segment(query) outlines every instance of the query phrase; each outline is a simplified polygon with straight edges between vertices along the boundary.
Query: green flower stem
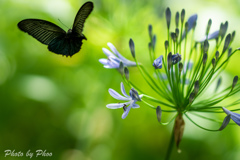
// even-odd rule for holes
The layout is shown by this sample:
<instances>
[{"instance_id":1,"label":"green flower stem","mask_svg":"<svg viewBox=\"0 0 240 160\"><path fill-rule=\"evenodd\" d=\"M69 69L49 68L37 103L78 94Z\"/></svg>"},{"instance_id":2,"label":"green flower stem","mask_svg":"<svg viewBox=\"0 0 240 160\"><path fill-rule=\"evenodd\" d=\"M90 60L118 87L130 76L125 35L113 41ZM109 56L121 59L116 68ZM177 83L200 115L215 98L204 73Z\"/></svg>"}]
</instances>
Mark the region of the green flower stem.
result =
<instances>
[{"instance_id":1,"label":"green flower stem","mask_svg":"<svg viewBox=\"0 0 240 160\"><path fill-rule=\"evenodd\" d=\"M219 131L219 129L214 130L210 129L208 129L199 125L195 122L185 113L183 114L194 124L200 128L205 130L208 131Z\"/></svg>"},{"instance_id":2,"label":"green flower stem","mask_svg":"<svg viewBox=\"0 0 240 160\"><path fill-rule=\"evenodd\" d=\"M153 102L155 102L163 105L174 109L177 108L175 106L168 104L157 99L152 97L145 94L144 93L143 97ZM155 108L156 108L156 107L155 106Z\"/></svg>"},{"instance_id":3,"label":"green flower stem","mask_svg":"<svg viewBox=\"0 0 240 160\"><path fill-rule=\"evenodd\" d=\"M173 151L174 141L174 130L173 128L171 135L169 145L167 150L167 154L166 155L165 160L169 160L171 155L172 149Z\"/></svg>"}]
</instances>

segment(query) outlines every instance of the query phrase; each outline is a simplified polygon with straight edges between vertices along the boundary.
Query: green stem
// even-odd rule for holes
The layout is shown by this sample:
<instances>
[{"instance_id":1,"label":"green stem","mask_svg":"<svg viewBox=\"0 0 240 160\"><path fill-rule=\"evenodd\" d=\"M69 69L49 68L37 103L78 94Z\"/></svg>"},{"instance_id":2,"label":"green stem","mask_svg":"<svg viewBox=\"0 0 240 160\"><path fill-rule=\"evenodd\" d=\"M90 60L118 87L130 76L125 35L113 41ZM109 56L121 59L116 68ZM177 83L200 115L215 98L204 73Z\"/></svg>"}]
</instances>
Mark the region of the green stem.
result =
<instances>
[{"instance_id":1,"label":"green stem","mask_svg":"<svg viewBox=\"0 0 240 160\"><path fill-rule=\"evenodd\" d=\"M172 150L174 145L174 128L171 135L170 141L167 152L165 159L165 160L169 160L171 155Z\"/></svg>"}]
</instances>

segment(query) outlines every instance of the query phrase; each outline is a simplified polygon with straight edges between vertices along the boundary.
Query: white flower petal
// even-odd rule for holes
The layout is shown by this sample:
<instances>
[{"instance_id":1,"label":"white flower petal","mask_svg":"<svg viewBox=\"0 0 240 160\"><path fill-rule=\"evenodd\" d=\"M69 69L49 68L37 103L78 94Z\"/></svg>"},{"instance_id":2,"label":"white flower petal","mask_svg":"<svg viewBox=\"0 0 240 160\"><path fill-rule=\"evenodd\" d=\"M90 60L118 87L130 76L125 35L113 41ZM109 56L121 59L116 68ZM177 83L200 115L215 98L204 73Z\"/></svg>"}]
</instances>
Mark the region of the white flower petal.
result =
<instances>
[{"instance_id":1,"label":"white flower petal","mask_svg":"<svg viewBox=\"0 0 240 160\"><path fill-rule=\"evenodd\" d=\"M121 83L121 90L122 94L126 97L131 97L129 96L128 96L125 90L125 88L122 82Z\"/></svg>"},{"instance_id":2,"label":"white flower petal","mask_svg":"<svg viewBox=\"0 0 240 160\"><path fill-rule=\"evenodd\" d=\"M106 105L107 108L111 109L115 109L122 108L123 107L125 103L114 103Z\"/></svg>"},{"instance_id":3,"label":"white flower petal","mask_svg":"<svg viewBox=\"0 0 240 160\"><path fill-rule=\"evenodd\" d=\"M128 106L122 115L122 119L125 119L127 116L131 108L131 106Z\"/></svg>"},{"instance_id":4,"label":"white flower petal","mask_svg":"<svg viewBox=\"0 0 240 160\"><path fill-rule=\"evenodd\" d=\"M141 107L137 104L133 103L131 106L133 107L131 108L139 108Z\"/></svg>"},{"instance_id":5,"label":"white flower petal","mask_svg":"<svg viewBox=\"0 0 240 160\"><path fill-rule=\"evenodd\" d=\"M111 56L116 57L114 54L107 49L106 48L102 48L102 50L107 57Z\"/></svg>"},{"instance_id":6,"label":"white flower petal","mask_svg":"<svg viewBox=\"0 0 240 160\"><path fill-rule=\"evenodd\" d=\"M99 62L103 64L103 65L107 65L108 63L108 59L101 58L103 59L99 59Z\"/></svg>"},{"instance_id":7,"label":"white flower petal","mask_svg":"<svg viewBox=\"0 0 240 160\"><path fill-rule=\"evenodd\" d=\"M124 97L114 90L110 88L109 90L109 94L114 98L118 100L124 100L127 101L132 99L130 98Z\"/></svg>"}]
</instances>

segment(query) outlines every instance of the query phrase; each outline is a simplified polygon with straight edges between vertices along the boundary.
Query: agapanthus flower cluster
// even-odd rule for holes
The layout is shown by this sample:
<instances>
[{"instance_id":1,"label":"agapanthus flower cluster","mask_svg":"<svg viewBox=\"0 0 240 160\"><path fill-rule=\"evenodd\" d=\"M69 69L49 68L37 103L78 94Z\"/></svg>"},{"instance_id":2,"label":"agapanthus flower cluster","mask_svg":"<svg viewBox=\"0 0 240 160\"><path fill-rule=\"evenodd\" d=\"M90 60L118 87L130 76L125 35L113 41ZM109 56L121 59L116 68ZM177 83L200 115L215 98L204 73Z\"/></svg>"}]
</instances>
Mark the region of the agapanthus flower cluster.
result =
<instances>
[{"instance_id":1,"label":"agapanthus flower cluster","mask_svg":"<svg viewBox=\"0 0 240 160\"><path fill-rule=\"evenodd\" d=\"M149 50L149 57L153 68L145 68L142 64L138 62L134 43L132 39L129 40L130 51L135 62L125 59L115 48L112 44L108 43L109 47L117 56L115 56L107 50L103 48L103 52L108 56L108 60L100 60L105 66L105 68L117 68L123 76L123 80L131 88L130 92L130 96L126 94L123 84L121 83L122 96L112 89L109 89L110 96L118 100L123 100L128 102L122 103L108 104L107 107L112 109L123 108L124 112L122 118L126 118L131 108L140 108L136 101L142 106L148 106L156 110L157 118L161 124L167 124L175 119L173 131L175 141L178 149L183 135L185 123L183 119L187 119L197 126L208 131L221 131L229 124L231 119L240 126L240 114L236 113L240 108L234 109L230 109L240 104L240 99L234 100L231 99L231 103L227 104L221 103L225 100L228 99L240 91L240 84L238 81L238 76L232 77L233 81L224 83L228 86L221 85L222 77L221 75L232 57L240 48L232 50L231 45L235 36L235 31L228 33L228 22L221 23L219 29L210 33L212 21L211 18L208 22L205 33L200 40L195 40L194 34L196 28L198 15L194 14L185 21L185 10L176 13L174 19L176 24L171 26L171 12L168 7L166 10L167 35L167 39L164 43L160 42L164 48L165 52L161 53L155 51L156 41L156 36L153 32L153 28L150 24L148 29L150 40L148 44ZM130 66L136 66L144 79L153 91L153 95L146 94L141 86L137 86L128 78L131 71L126 68ZM192 116L196 116L216 123L216 127L211 129L203 126L199 123L193 120ZM167 111L173 113L172 120L166 123L162 123L162 119ZM217 114L226 114L225 119L217 119ZM204 113L212 113L214 118L207 117L209 114L204 115ZM154 98L154 94L158 94L162 98ZM209 90L210 86L215 89ZM219 90L220 86L225 89ZM150 74L153 70L155 74Z\"/></svg>"}]
</instances>

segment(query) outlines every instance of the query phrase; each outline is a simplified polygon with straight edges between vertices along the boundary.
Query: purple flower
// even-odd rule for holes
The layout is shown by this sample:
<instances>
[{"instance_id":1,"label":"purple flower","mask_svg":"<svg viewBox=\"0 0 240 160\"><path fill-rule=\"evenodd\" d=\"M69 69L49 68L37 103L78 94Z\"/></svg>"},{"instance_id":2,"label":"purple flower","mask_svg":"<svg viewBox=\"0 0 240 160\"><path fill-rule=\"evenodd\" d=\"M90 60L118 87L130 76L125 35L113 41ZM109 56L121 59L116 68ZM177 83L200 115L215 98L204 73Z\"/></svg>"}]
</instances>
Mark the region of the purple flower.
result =
<instances>
[{"instance_id":1,"label":"purple flower","mask_svg":"<svg viewBox=\"0 0 240 160\"><path fill-rule=\"evenodd\" d=\"M119 94L119 93L114 90L110 88L109 91L110 95L114 98L118 100L128 101L124 103L112 103L107 105L106 107L112 109L114 109L123 108L124 112L122 115L122 119L125 119L127 116L131 108L137 108L141 107L137 104L136 103L137 101L141 101L141 97L144 95L139 95L137 91L134 88L130 89L130 93L129 91L130 96L126 94L126 92L123 84L121 81L121 91L123 95L123 96Z\"/></svg>"},{"instance_id":2,"label":"purple flower","mask_svg":"<svg viewBox=\"0 0 240 160\"><path fill-rule=\"evenodd\" d=\"M236 124L240 126L240 114L232 112L223 107L222 106L223 111L228 115L230 115L230 117Z\"/></svg>"},{"instance_id":3,"label":"purple flower","mask_svg":"<svg viewBox=\"0 0 240 160\"><path fill-rule=\"evenodd\" d=\"M162 67L162 62L163 56L162 55L160 56L155 60L154 59L153 65L155 68L156 69L161 69Z\"/></svg>"},{"instance_id":4,"label":"purple flower","mask_svg":"<svg viewBox=\"0 0 240 160\"><path fill-rule=\"evenodd\" d=\"M240 127L240 114L232 112L223 107L222 108L223 110L227 115L224 120L220 128L219 129L219 130L223 130L228 124L231 118L237 125L239 125Z\"/></svg>"},{"instance_id":5,"label":"purple flower","mask_svg":"<svg viewBox=\"0 0 240 160\"><path fill-rule=\"evenodd\" d=\"M192 14L194 15L190 16L187 22L188 22L188 28L187 32L189 32L194 26L196 22L198 17L197 14ZM185 38L186 34L185 30L182 35L182 40Z\"/></svg>"},{"instance_id":6,"label":"purple flower","mask_svg":"<svg viewBox=\"0 0 240 160\"><path fill-rule=\"evenodd\" d=\"M103 59L99 59L99 62L103 64L105 68L119 68L120 64L120 62L122 62L124 66L136 66L136 63L127 59L120 54L112 43L107 43L107 44L111 50L110 52L108 49L104 48L102 49L104 53L108 58L107 59L101 58Z\"/></svg>"},{"instance_id":7,"label":"purple flower","mask_svg":"<svg viewBox=\"0 0 240 160\"><path fill-rule=\"evenodd\" d=\"M181 56L178 52L177 54L172 55L172 64L175 64L179 62L180 60L181 62Z\"/></svg>"},{"instance_id":8,"label":"purple flower","mask_svg":"<svg viewBox=\"0 0 240 160\"><path fill-rule=\"evenodd\" d=\"M216 31L212 33L207 36L204 37L206 38L203 38L197 42L204 42L206 40L216 39L219 35L219 31Z\"/></svg>"}]
</instances>

